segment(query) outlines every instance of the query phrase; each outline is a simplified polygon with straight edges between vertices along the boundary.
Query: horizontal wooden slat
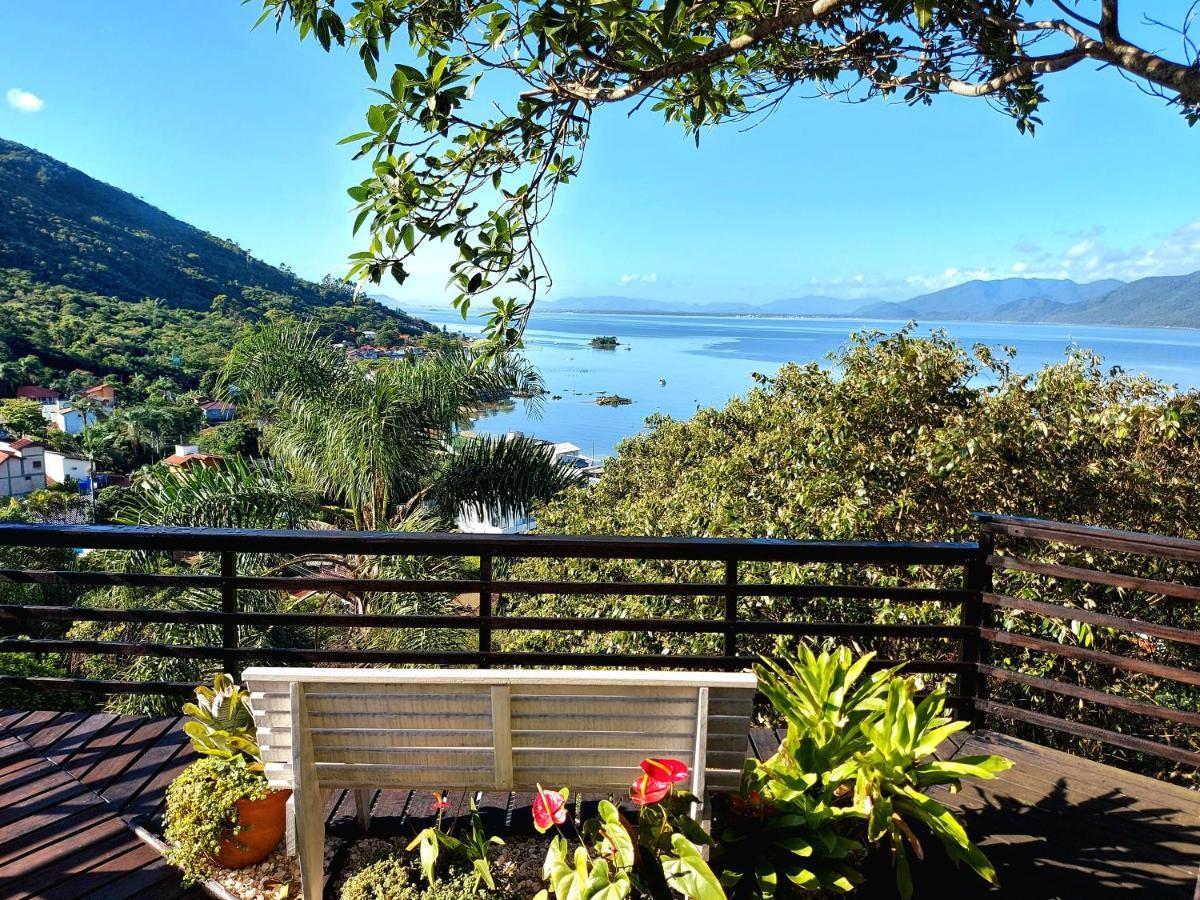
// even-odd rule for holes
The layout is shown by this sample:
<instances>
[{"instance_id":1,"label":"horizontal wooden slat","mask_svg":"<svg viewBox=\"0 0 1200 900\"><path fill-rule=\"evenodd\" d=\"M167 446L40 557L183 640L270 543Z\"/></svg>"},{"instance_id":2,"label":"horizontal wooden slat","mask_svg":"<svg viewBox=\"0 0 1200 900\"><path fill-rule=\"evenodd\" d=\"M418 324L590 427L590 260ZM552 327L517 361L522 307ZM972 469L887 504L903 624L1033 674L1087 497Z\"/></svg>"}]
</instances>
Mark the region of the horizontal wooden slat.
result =
<instances>
[{"instance_id":1,"label":"horizontal wooden slat","mask_svg":"<svg viewBox=\"0 0 1200 900\"><path fill-rule=\"evenodd\" d=\"M1200 631L1166 626L1140 620L1105 614L1086 609L986 592L983 596L983 603L999 608L1031 612L1045 617L1071 621L1077 621L1194 645L1200 644Z\"/></svg>"},{"instance_id":2,"label":"horizontal wooden slat","mask_svg":"<svg viewBox=\"0 0 1200 900\"><path fill-rule=\"evenodd\" d=\"M546 771L559 771L565 768L595 766L624 769L629 783L639 775L641 762L647 758L670 758L670 751L651 742L632 748L600 748L590 747L586 736L581 736L578 748L513 748L513 761L514 769L530 771L540 768ZM740 753L730 752L708 753L708 767L716 769L740 768L745 757L745 751ZM691 764L684 756L679 756L680 761Z\"/></svg>"},{"instance_id":3,"label":"horizontal wooden slat","mask_svg":"<svg viewBox=\"0 0 1200 900\"><path fill-rule=\"evenodd\" d=\"M1107 653L991 628L982 628L981 633L985 639L993 642L1068 658L1110 666L1127 671L1150 675L1192 685L1200 685L1200 672L1164 665L1160 663Z\"/></svg>"},{"instance_id":4,"label":"horizontal wooden slat","mask_svg":"<svg viewBox=\"0 0 1200 900\"><path fill-rule=\"evenodd\" d=\"M180 695L192 695L196 689L194 684L182 682L107 680L76 678L30 677L7 675L0 675L0 686L40 691L79 691L104 694L121 693Z\"/></svg>"},{"instance_id":5,"label":"horizontal wooden slat","mask_svg":"<svg viewBox=\"0 0 1200 900\"><path fill-rule=\"evenodd\" d=\"M417 533L373 531L357 532L314 530L250 530L90 525L86 526L4 523L0 525L0 546L87 548L150 551L229 551L245 553L471 556L486 554L496 557L533 558L579 558L774 561L783 562L872 563L902 565L963 565L979 550L973 543L946 543L803 541L685 537L644 537Z\"/></svg>"},{"instance_id":6,"label":"horizontal wooden slat","mask_svg":"<svg viewBox=\"0 0 1200 900\"><path fill-rule=\"evenodd\" d=\"M582 734L575 730L557 730L513 729L512 744L514 750L527 747L568 748L578 746L582 740L586 740L588 746L622 748L651 743L668 751L676 753L690 753L694 748L694 738L688 733L654 730L651 722L646 730L612 731L589 730ZM743 736L714 734L709 736L707 748L711 751L739 752L747 743Z\"/></svg>"},{"instance_id":7,"label":"horizontal wooden slat","mask_svg":"<svg viewBox=\"0 0 1200 900\"><path fill-rule=\"evenodd\" d=\"M984 531L1022 538L1040 539L1075 547L1085 547L1176 559L1200 563L1200 541L1177 537L1105 528L1022 517L975 514L974 517Z\"/></svg>"},{"instance_id":8,"label":"horizontal wooden slat","mask_svg":"<svg viewBox=\"0 0 1200 900\"><path fill-rule=\"evenodd\" d=\"M549 770L538 767L514 767L514 780L519 789L532 789L539 783L545 784L558 782L572 787L574 792L584 788L607 788L622 794L626 793L632 781L630 769L624 767L562 766ZM740 781L741 769L728 769L708 768L706 772L705 783L708 790L736 790Z\"/></svg>"},{"instance_id":9,"label":"horizontal wooden slat","mask_svg":"<svg viewBox=\"0 0 1200 900\"><path fill-rule=\"evenodd\" d=\"M500 631L661 632L683 634L719 634L731 627L725 620L682 618L521 617L462 615L376 615L296 613L228 613L212 610L100 609L81 607L36 607L0 605L0 620L28 632L38 621L94 621L139 624L184 624L203 625L234 624L260 628L279 626L351 628L428 628L459 630L476 630L485 627ZM733 628L737 633L769 635L944 638L962 638L970 629L955 625L895 624L813 621L771 621L739 620Z\"/></svg>"},{"instance_id":10,"label":"horizontal wooden slat","mask_svg":"<svg viewBox=\"0 0 1200 900\"><path fill-rule=\"evenodd\" d=\"M1032 573L1064 580L1070 580L1115 587L1187 600L1200 600L1200 587L1179 584L1141 577L1037 561L1018 557L990 555L987 562L997 568Z\"/></svg>"},{"instance_id":11,"label":"horizontal wooden slat","mask_svg":"<svg viewBox=\"0 0 1200 900\"><path fill-rule=\"evenodd\" d=\"M1023 685L1034 689L1071 697L1107 707L1200 728L1200 713L1174 709L1102 691L988 665L980 665L980 672L997 681Z\"/></svg>"},{"instance_id":12,"label":"horizontal wooden slat","mask_svg":"<svg viewBox=\"0 0 1200 900\"><path fill-rule=\"evenodd\" d=\"M315 767L321 788L352 787L360 786L378 788L414 788L436 790L451 788L469 788L486 789L491 787L495 771L490 765L485 767L461 767L441 765L436 769L421 765L398 765L358 763L351 764L333 763L317 763Z\"/></svg>"},{"instance_id":13,"label":"horizontal wooden slat","mask_svg":"<svg viewBox=\"0 0 1200 900\"><path fill-rule=\"evenodd\" d=\"M315 750L338 747L391 748L415 749L429 747L451 747L476 748L492 746L492 733L490 729L442 729L323 728L310 730ZM271 735L271 744L280 747L290 747L290 734L284 735Z\"/></svg>"},{"instance_id":14,"label":"horizontal wooden slat","mask_svg":"<svg viewBox=\"0 0 1200 900\"><path fill-rule=\"evenodd\" d=\"M458 770L462 768L483 769L493 764L494 755L492 750L468 747L381 748L377 747L326 747L319 750L314 749L314 759L318 766L327 763L362 765L383 765L424 768L431 770Z\"/></svg>"},{"instance_id":15,"label":"horizontal wooden slat","mask_svg":"<svg viewBox=\"0 0 1200 900\"><path fill-rule=\"evenodd\" d=\"M1193 767L1200 767L1200 754L1145 739L1059 718L1052 716L991 701L979 699L975 702L978 709L989 714L1099 741L1126 749L1149 754Z\"/></svg>"}]
</instances>

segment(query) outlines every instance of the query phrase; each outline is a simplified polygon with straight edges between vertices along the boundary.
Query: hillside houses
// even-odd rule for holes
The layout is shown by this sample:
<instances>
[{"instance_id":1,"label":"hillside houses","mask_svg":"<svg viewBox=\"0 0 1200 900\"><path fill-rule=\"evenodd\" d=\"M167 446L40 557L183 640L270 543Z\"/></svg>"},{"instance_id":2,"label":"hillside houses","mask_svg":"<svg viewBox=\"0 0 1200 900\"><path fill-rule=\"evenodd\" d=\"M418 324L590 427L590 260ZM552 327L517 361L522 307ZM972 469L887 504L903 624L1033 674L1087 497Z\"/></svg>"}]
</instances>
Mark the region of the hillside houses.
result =
<instances>
[{"instance_id":1,"label":"hillside houses","mask_svg":"<svg viewBox=\"0 0 1200 900\"><path fill-rule=\"evenodd\" d=\"M180 469L194 467L215 468L221 464L221 457L211 454L201 452L196 444L176 444L173 453L163 459L163 463L168 466Z\"/></svg>"},{"instance_id":2,"label":"hillside houses","mask_svg":"<svg viewBox=\"0 0 1200 900\"><path fill-rule=\"evenodd\" d=\"M18 497L46 488L45 455L44 446L28 438L0 441L0 497Z\"/></svg>"},{"instance_id":3,"label":"hillside houses","mask_svg":"<svg viewBox=\"0 0 1200 900\"><path fill-rule=\"evenodd\" d=\"M197 402L203 412L206 424L212 425L232 421L236 416L236 408L234 404L228 402L198 397Z\"/></svg>"}]
</instances>

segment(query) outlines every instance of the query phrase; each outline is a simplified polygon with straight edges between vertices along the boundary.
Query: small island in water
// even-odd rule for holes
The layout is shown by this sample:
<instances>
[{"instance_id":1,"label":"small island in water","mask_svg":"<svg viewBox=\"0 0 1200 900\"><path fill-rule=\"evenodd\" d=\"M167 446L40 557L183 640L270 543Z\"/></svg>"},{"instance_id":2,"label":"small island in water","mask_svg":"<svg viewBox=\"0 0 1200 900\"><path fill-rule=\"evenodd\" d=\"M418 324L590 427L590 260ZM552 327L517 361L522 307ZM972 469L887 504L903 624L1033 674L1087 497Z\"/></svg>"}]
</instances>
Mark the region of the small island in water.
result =
<instances>
[{"instance_id":1,"label":"small island in water","mask_svg":"<svg viewBox=\"0 0 1200 900\"><path fill-rule=\"evenodd\" d=\"M596 398L596 404L604 406L620 406L632 404L633 401L629 398L614 394L610 395L604 394Z\"/></svg>"},{"instance_id":2,"label":"small island in water","mask_svg":"<svg viewBox=\"0 0 1200 900\"><path fill-rule=\"evenodd\" d=\"M615 336L598 336L591 339L590 346L595 349L606 349L611 350L619 346L619 342Z\"/></svg>"}]
</instances>

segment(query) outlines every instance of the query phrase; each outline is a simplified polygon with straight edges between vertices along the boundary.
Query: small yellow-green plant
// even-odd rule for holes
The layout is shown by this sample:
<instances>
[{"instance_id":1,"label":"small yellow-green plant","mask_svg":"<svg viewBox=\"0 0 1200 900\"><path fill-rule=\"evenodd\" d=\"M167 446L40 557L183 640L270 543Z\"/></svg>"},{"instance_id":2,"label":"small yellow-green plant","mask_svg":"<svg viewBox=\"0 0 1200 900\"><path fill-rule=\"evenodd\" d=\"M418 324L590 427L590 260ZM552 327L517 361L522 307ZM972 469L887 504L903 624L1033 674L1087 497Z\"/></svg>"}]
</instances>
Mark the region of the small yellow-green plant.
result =
<instances>
[{"instance_id":1,"label":"small yellow-green plant","mask_svg":"<svg viewBox=\"0 0 1200 900\"><path fill-rule=\"evenodd\" d=\"M252 711L249 702L249 694L233 681L232 677L226 674L217 674L212 688L200 684L196 689L197 702L183 704L183 712L193 718L183 726L197 752L203 755L226 759L242 756L250 760L252 769L261 771L262 767Z\"/></svg>"},{"instance_id":2,"label":"small yellow-green plant","mask_svg":"<svg viewBox=\"0 0 1200 900\"><path fill-rule=\"evenodd\" d=\"M201 883L214 872L213 857L218 854L222 839L236 839L240 826L236 805L239 800L259 800L267 795L269 787L264 777L241 754L228 758L212 755L206 756L188 766L168 787L165 817L165 836L169 845L165 855L168 861L182 870L186 884Z\"/></svg>"}]
</instances>

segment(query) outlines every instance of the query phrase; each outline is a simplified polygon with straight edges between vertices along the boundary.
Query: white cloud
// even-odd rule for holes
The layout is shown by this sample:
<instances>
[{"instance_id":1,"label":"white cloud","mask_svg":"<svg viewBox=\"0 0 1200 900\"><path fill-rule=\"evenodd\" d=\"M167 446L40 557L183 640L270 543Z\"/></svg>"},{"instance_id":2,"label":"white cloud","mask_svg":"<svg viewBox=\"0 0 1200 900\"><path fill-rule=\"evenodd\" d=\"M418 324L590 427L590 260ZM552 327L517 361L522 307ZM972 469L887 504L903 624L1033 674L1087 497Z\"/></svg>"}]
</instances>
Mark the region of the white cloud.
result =
<instances>
[{"instance_id":1,"label":"white cloud","mask_svg":"<svg viewBox=\"0 0 1200 900\"><path fill-rule=\"evenodd\" d=\"M631 284L653 284L658 281L658 277L656 273L639 274L635 273L621 275L619 280L620 284L624 285Z\"/></svg>"},{"instance_id":2,"label":"white cloud","mask_svg":"<svg viewBox=\"0 0 1200 900\"><path fill-rule=\"evenodd\" d=\"M13 108L24 113L35 113L41 110L44 105L43 100L34 94L17 87L7 90L6 96L8 104Z\"/></svg>"},{"instance_id":3,"label":"white cloud","mask_svg":"<svg viewBox=\"0 0 1200 900\"><path fill-rule=\"evenodd\" d=\"M1067 258L1074 258L1082 256L1092 250L1095 246L1095 242L1089 239L1086 239L1071 246L1066 252Z\"/></svg>"},{"instance_id":4,"label":"white cloud","mask_svg":"<svg viewBox=\"0 0 1200 900\"><path fill-rule=\"evenodd\" d=\"M1011 268L1011 272L1018 274L1025 272L1028 268L1028 263L1022 261L1014 262Z\"/></svg>"}]
</instances>

